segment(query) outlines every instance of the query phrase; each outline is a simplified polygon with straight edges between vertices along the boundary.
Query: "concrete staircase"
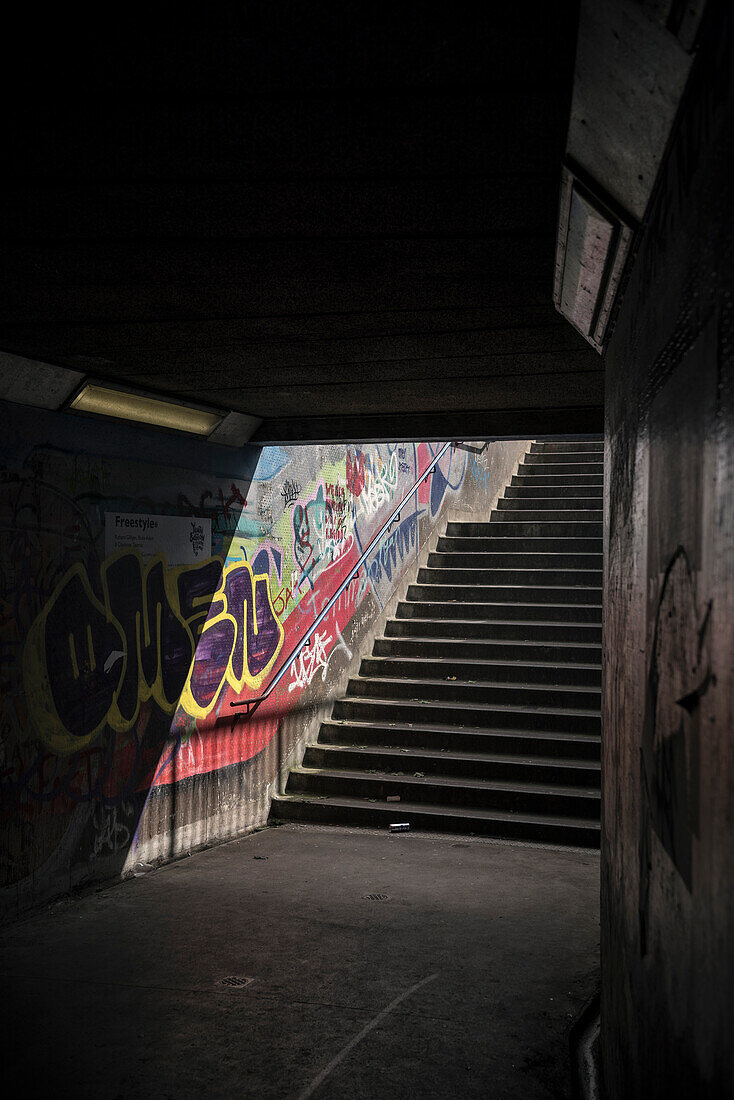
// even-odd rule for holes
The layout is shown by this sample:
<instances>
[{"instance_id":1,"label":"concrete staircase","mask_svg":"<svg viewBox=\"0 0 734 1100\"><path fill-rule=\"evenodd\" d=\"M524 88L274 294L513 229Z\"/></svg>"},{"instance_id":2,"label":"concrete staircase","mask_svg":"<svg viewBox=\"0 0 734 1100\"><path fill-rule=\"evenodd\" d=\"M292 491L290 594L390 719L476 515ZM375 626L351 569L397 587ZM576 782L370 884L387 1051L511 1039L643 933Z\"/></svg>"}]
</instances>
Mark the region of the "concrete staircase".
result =
<instances>
[{"instance_id":1,"label":"concrete staircase","mask_svg":"<svg viewBox=\"0 0 734 1100\"><path fill-rule=\"evenodd\" d=\"M412 829L436 830L594 847L599 845L603 442L558 442L534 443L488 522L450 523L391 621L333 709L332 718L322 724L317 743L308 747L301 767L291 770L285 794L272 800L271 820L387 827L390 822L409 822Z\"/></svg>"}]
</instances>

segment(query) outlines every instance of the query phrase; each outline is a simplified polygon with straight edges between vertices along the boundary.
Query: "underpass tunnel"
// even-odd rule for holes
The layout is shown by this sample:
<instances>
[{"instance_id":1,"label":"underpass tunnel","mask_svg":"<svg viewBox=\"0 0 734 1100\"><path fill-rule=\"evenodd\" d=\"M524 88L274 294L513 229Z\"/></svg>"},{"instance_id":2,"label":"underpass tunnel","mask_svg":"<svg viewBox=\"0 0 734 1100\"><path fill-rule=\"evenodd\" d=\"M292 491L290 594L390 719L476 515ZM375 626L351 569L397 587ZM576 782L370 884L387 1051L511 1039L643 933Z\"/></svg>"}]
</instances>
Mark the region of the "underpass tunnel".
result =
<instances>
[{"instance_id":1,"label":"underpass tunnel","mask_svg":"<svg viewBox=\"0 0 734 1100\"><path fill-rule=\"evenodd\" d=\"M19 17L4 68L5 163L0 208L0 641L0 901L8 1078L31 1095L327 1097L734 1097L733 998L732 517L732 9L722 0L583 0L437 13L409 6L245 4L214 12L122 11L87 23L69 12Z\"/></svg>"}]
</instances>

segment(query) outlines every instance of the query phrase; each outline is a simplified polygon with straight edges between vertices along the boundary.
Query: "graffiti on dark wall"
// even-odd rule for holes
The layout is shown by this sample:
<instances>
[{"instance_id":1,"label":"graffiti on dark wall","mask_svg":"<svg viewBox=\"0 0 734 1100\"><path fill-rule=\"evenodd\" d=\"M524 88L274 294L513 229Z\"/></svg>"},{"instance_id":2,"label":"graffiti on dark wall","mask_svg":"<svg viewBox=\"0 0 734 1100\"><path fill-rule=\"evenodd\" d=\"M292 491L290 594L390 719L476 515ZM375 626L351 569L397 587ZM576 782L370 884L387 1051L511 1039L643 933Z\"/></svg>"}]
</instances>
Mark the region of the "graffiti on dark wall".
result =
<instances>
[{"instance_id":1,"label":"graffiti on dark wall","mask_svg":"<svg viewBox=\"0 0 734 1100\"><path fill-rule=\"evenodd\" d=\"M153 704L142 705L138 722L127 736L112 731L99 742L68 754L60 754L33 743L16 746L10 754L5 756L0 773L0 785L4 800L23 807L24 817L35 817L41 807L48 806L57 812L66 810L76 805L98 802L108 805L118 805L130 797L154 775L160 760L161 746L166 736L153 735L149 725ZM37 809L29 812L30 805Z\"/></svg>"},{"instance_id":2,"label":"graffiti on dark wall","mask_svg":"<svg viewBox=\"0 0 734 1100\"><path fill-rule=\"evenodd\" d=\"M643 522L632 524L632 531L644 530L647 556L647 669L644 716L640 736L639 923L642 954L660 931L655 916L655 893L661 881L694 895L701 811L701 758L706 752L707 718L715 681L711 637L713 611L710 560L714 520L715 450L709 446L716 407L716 370L710 369L718 354L718 320L713 314L694 342L687 345L674 371L658 379L647 398L650 402L645 439L647 448L647 492L636 494L636 506L646 497L647 514ZM616 532L611 544L619 551L631 534Z\"/></svg>"},{"instance_id":3,"label":"graffiti on dark wall","mask_svg":"<svg viewBox=\"0 0 734 1100\"><path fill-rule=\"evenodd\" d=\"M46 745L62 753L88 746L106 726L121 733L133 727L141 704L151 698L163 712L172 714L180 700L186 712L202 718L210 712L225 683L237 691L259 687L283 644L283 630L271 603L268 575L256 576L247 561L224 568L218 558L193 566L169 568L161 556L144 565L136 551L120 551L103 563L101 574L102 599L96 598L84 567L76 564L64 577L29 631L23 654L24 681L35 688L27 697L31 716Z\"/></svg>"},{"instance_id":4,"label":"graffiti on dark wall","mask_svg":"<svg viewBox=\"0 0 734 1100\"><path fill-rule=\"evenodd\" d=\"M684 549L680 546L672 556L662 580L655 618L651 660L646 688L646 704L641 743L641 823L639 912L642 949L646 950L651 865L649 832L653 829L689 891L693 880L693 841L699 830L699 798L700 704L712 682L708 649L708 633L711 605L699 614L690 561Z\"/></svg>"}]
</instances>

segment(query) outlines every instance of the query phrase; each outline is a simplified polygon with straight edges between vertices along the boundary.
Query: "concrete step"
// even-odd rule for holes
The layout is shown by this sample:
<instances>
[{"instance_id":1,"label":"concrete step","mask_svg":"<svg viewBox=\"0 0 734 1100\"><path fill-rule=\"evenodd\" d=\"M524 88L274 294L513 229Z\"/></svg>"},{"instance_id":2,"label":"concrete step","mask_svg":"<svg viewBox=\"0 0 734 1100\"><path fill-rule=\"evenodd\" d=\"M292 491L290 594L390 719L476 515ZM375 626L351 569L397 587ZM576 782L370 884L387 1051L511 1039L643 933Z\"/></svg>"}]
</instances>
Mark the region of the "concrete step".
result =
<instances>
[{"instance_id":1,"label":"concrete step","mask_svg":"<svg viewBox=\"0 0 734 1100\"><path fill-rule=\"evenodd\" d=\"M527 476L547 476L553 474L565 477L572 475L603 475L603 461L578 461L578 455L563 456L547 456L537 455L526 457L519 467L519 474ZM555 461L548 460L555 457Z\"/></svg>"},{"instance_id":2,"label":"concrete step","mask_svg":"<svg viewBox=\"0 0 734 1100\"><path fill-rule=\"evenodd\" d=\"M560 622L570 625L585 623L601 623L601 606L599 602L584 604L572 602L532 604L500 602L489 603L450 601L401 601L396 610L397 618L425 618L430 619L504 621L521 620L525 622L539 621L544 622Z\"/></svg>"},{"instance_id":3,"label":"concrete step","mask_svg":"<svg viewBox=\"0 0 734 1100\"><path fill-rule=\"evenodd\" d=\"M570 441L566 440L546 441L539 441L531 443L530 453L541 453L576 452L590 452L594 454L603 456L604 448L604 442L601 438L597 440L588 440Z\"/></svg>"},{"instance_id":4,"label":"concrete step","mask_svg":"<svg viewBox=\"0 0 734 1100\"><path fill-rule=\"evenodd\" d=\"M343 824L386 829L392 821L409 822L411 829L475 835L595 848L599 847L600 826L597 820L502 811L430 806L405 802L397 804L372 804L361 799L338 798L317 798L301 795L281 795L272 799L271 820L278 822L293 821L326 824Z\"/></svg>"},{"instance_id":5,"label":"concrete step","mask_svg":"<svg viewBox=\"0 0 734 1100\"><path fill-rule=\"evenodd\" d=\"M593 496L566 495L562 496L550 494L542 497L531 494L519 494L515 496L502 498L497 503L497 511L562 511L565 517L567 512L603 512L603 501L601 495Z\"/></svg>"},{"instance_id":6,"label":"concrete step","mask_svg":"<svg viewBox=\"0 0 734 1100\"><path fill-rule=\"evenodd\" d=\"M417 656L372 656L363 658L360 664L360 677L374 678L383 677L393 678L432 679L447 681L509 683L521 684L525 683L599 687L601 680L601 668L599 663L541 662L502 659L496 660L461 658L452 660L449 656L434 657L422 654Z\"/></svg>"},{"instance_id":7,"label":"concrete step","mask_svg":"<svg viewBox=\"0 0 734 1100\"><path fill-rule=\"evenodd\" d=\"M555 451L535 451L531 450L524 457L520 465L524 467L535 466L575 466L582 464L595 465L598 471L603 472L603 451L590 451L586 453L571 450Z\"/></svg>"},{"instance_id":8,"label":"concrete step","mask_svg":"<svg viewBox=\"0 0 734 1100\"><path fill-rule=\"evenodd\" d=\"M487 754L571 758L598 762L600 758L600 733L591 734L565 733L561 731L484 728L467 726L458 726L441 722L416 724L384 723L378 721L338 720L333 718L321 724L319 744L350 745L354 747L390 747L404 753L428 750L448 751L473 755Z\"/></svg>"},{"instance_id":9,"label":"concrete step","mask_svg":"<svg viewBox=\"0 0 734 1100\"><path fill-rule=\"evenodd\" d=\"M573 525L579 523L593 523L601 525L603 521L603 512L601 507L591 510L580 508L539 508L509 507L518 503L517 501L509 501L504 508L497 508L490 513L490 522L499 523L551 523L555 524L562 523L572 528L573 534Z\"/></svg>"},{"instance_id":10,"label":"concrete step","mask_svg":"<svg viewBox=\"0 0 734 1100\"><path fill-rule=\"evenodd\" d=\"M398 796L400 800L416 804L440 805L462 808L500 809L511 812L551 813L572 817L594 818L599 815L600 793L599 789L515 781L460 779L438 776L414 776L361 772L349 770L319 770L300 767L291 769L286 788L286 794L307 794L323 797L335 796L384 801L390 796Z\"/></svg>"},{"instance_id":11,"label":"concrete step","mask_svg":"<svg viewBox=\"0 0 734 1100\"><path fill-rule=\"evenodd\" d=\"M565 640L556 642L465 640L442 636L438 638L418 637L385 637L376 638L373 645L373 656L380 657L439 659L458 662L475 660L529 663L535 665L548 663L551 667L568 664L589 665L596 668L601 666L601 645L591 643L575 643Z\"/></svg>"},{"instance_id":12,"label":"concrete step","mask_svg":"<svg viewBox=\"0 0 734 1100\"><path fill-rule=\"evenodd\" d=\"M392 699L381 697L358 697L352 696L335 701L331 718L355 721L376 721L380 724L395 722L403 725L448 724L479 728L533 731L538 730L568 734L600 735L601 717L598 705L590 709L533 706L526 702L517 705L480 703L459 704L454 700L434 700L417 704L411 699Z\"/></svg>"},{"instance_id":13,"label":"concrete step","mask_svg":"<svg viewBox=\"0 0 734 1100\"><path fill-rule=\"evenodd\" d=\"M562 536L549 537L545 536L534 538L531 543L527 538L512 538L504 527L500 535L495 535L497 528L495 524L489 535L448 535L440 536L437 541L437 551L444 553L521 553L525 554L556 553L586 553L601 554L603 547L602 539L597 533L590 537L573 538Z\"/></svg>"},{"instance_id":14,"label":"concrete step","mask_svg":"<svg viewBox=\"0 0 734 1100\"><path fill-rule=\"evenodd\" d=\"M592 711L601 706L601 692L599 686L566 686L528 681L523 684L486 680L479 682L458 679L445 681L431 678L419 678L361 677L349 679L346 699L377 698L391 701L406 700L412 703L419 721L422 704L437 701L451 702L460 706L493 705L553 709Z\"/></svg>"},{"instance_id":15,"label":"concrete step","mask_svg":"<svg viewBox=\"0 0 734 1100\"><path fill-rule=\"evenodd\" d=\"M464 556L459 556L460 567L456 561L449 566L440 567L431 563L418 571L417 583L423 585L440 584L494 586L558 587L563 588L579 586L601 590L602 582L601 560L598 569L564 568L539 568L525 559L525 568L474 568L466 565Z\"/></svg>"},{"instance_id":16,"label":"concrete step","mask_svg":"<svg viewBox=\"0 0 734 1100\"><path fill-rule=\"evenodd\" d=\"M515 621L431 618L431 616L391 619L385 625L385 637L390 638L475 640L480 639L499 643L506 642L522 643L527 642L575 642L601 646L601 617L597 617L597 622L582 622L570 623L564 619L557 621L525 620L521 618Z\"/></svg>"},{"instance_id":17,"label":"concrete step","mask_svg":"<svg viewBox=\"0 0 734 1100\"><path fill-rule=\"evenodd\" d=\"M603 560L601 549L598 553L553 553L513 552L509 553L491 552L433 552L428 555L427 567L454 569L458 566L463 568L488 570L492 569L543 570L557 571L569 569L587 570L601 572Z\"/></svg>"},{"instance_id":18,"label":"concrete step","mask_svg":"<svg viewBox=\"0 0 734 1100\"><path fill-rule=\"evenodd\" d=\"M512 485L507 486L504 493L504 499L528 499L541 497L550 498L593 498L599 500L603 500L603 484L584 484L580 483L568 484L561 482L554 484L546 484L544 480L536 477L524 479L521 484L514 484L515 478ZM543 481L542 485L537 483Z\"/></svg>"},{"instance_id":19,"label":"concrete step","mask_svg":"<svg viewBox=\"0 0 734 1100\"><path fill-rule=\"evenodd\" d=\"M536 467L530 475L520 467L517 474L513 475L510 483L511 487L523 488L535 486L540 487L554 486L562 488L596 486L603 488L603 472L584 474L572 474L567 472L559 474L550 474L545 471L541 471Z\"/></svg>"},{"instance_id":20,"label":"concrete step","mask_svg":"<svg viewBox=\"0 0 734 1100\"><path fill-rule=\"evenodd\" d=\"M600 521L579 518L578 513L573 520L569 518L564 519L561 514L546 513L541 515L530 513L519 519L516 512L499 512L492 515L492 524L449 524L447 535L459 537L484 537L526 539L542 538L593 538L601 540L603 533L603 525ZM457 529L460 525L468 529L462 531Z\"/></svg>"},{"instance_id":21,"label":"concrete step","mask_svg":"<svg viewBox=\"0 0 734 1100\"><path fill-rule=\"evenodd\" d=\"M532 508L526 508L516 501L505 502L505 507L494 509L490 514L490 523L542 523L547 522L556 524L562 523L570 526L579 523L592 523L601 524L603 520L603 511L601 505L593 509L577 508L537 507L534 501ZM474 532L467 529L466 534L485 534L489 532L478 530ZM503 534L498 530L497 534Z\"/></svg>"},{"instance_id":22,"label":"concrete step","mask_svg":"<svg viewBox=\"0 0 734 1100\"><path fill-rule=\"evenodd\" d=\"M416 771L428 776L473 780L535 782L542 784L556 783L566 787L598 788L600 781L600 761L594 760L550 756L491 753L475 753L425 749L406 750L387 746L363 746L319 743L307 747L303 761L303 769L373 772L395 775L404 774L414 776Z\"/></svg>"},{"instance_id":23,"label":"concrete step","mask_svg":"<svg viewBox=\"0 0 734 1100\"><path fill-rule=\"evenodd\" d=\"M458 602L474 605L505 603L562 604L597 604L601 608L602 592L601 586L568 585L564 587L557 585L534 586L524 585L478 584L472 585L446 582L442 584L419 583L408 586L407 597L409 601Z\"/></svg>"}]
</instances>

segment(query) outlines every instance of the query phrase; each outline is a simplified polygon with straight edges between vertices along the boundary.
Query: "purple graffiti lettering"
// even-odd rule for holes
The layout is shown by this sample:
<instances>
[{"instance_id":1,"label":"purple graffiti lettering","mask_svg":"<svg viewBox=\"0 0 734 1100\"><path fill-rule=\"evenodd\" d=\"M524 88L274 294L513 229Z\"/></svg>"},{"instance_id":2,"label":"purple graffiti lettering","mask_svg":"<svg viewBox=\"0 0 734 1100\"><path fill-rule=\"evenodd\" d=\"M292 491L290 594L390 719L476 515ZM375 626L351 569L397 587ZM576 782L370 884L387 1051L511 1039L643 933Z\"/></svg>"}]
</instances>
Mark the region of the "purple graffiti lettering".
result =
<instances>
[{"instance_id":1,"label":"purple graffiti lettering","mask_svg":"<svg viewBox=\"0 0 734 1100\"><path fill-rule=\"evenodd\" d=\"M224 618L210 625L203 631L197 646L197 656L190 677L190 691L198 706L205 710L210 707L222 688L228 667L230 656L235 646L237 631L232 619Z\"/></svg>"}]
</instances>

